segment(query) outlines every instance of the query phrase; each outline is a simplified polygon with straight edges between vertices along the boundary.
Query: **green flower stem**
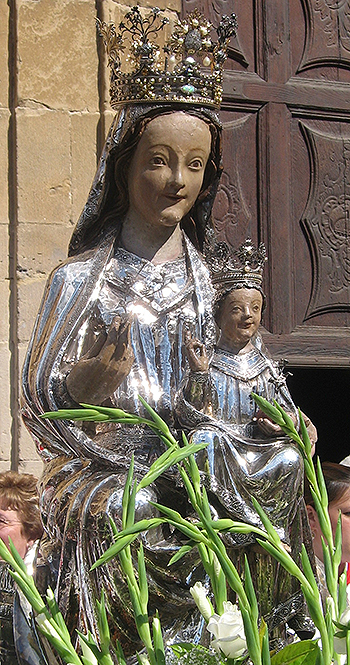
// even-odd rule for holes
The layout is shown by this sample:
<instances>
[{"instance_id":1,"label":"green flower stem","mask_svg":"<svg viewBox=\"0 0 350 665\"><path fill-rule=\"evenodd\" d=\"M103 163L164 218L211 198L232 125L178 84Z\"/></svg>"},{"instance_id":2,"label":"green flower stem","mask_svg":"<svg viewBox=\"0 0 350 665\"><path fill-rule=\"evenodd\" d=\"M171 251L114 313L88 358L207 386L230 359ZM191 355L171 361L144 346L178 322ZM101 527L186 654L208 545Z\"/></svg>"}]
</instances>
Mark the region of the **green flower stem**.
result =
<instances>
[{"instance_id":1,"label":"green flower stem","mask_svg":"<svg viewBox=\"0 0 350 665\"><path fill-rule=\"evenodd\" d=\"M166 424L144 400L139 398L152 420L143 419L117 410L86 406L89 411L88 418L92 420L94 409L98 419L107 418L116 422L145 424L158 434L168 449L152 466L147 475L136 488L131 489L131 473L123 511L123 531L116 535L116 543L128 582L130 594L135 606L136 623L141 637L146 645L151 665L154 661L146 611L142 613L147 596L144 588L142 594L132 571L130 540L135 534L126 531L134 526L134 508L136 491L153 481L167 468L173 464L177 464L190 500L199 517L199 522L194 524L182 518L180 514L167 507L154 503L167 522L178 529L189 538L189 542L172 560L177 560L197 544L204 567L213 581L217 570L222 571L221 584L212 583L218 605L222 606L222 580L225 575L229 585L238 596L245 628L249 653L254 665L267 665L269 661L267 634L260 647L257 625L257 604L250 574L246 572L246 582L244 587L236 570L227 553L218 531L219 525L214 526L205 490L201 490L200 474L194 456L196 449L183 436L183 449L179 446ZM332 653L330 646L333 634L328 637L327 624L331 618L328 612L325 620L321 609L317 587L305 551L302 572L284 548L272 525L260 509L262 519L266 532L246 525L224 520L224 531L255 532L261 545L285 567L290 573L298 578L316 624L320 631L323 648L322 658L324 665L329 665ZM336 568L334 555L339 553L339 541L334 548L327 504L327 497L320 467L315 471L311 456L311 445L304 422L300 413L300 424L301 438L295 428L292 420L276 402L272 405L262 398L254 395L258 405L271 419L278 423L285 433L297 443L305 460L305 467L327 542L329 551L327 570L333 597L336 587L334 583ZM59 417L74 419L74 413L61 411ZM141 577L145 575L141 556L141 573ZM77 419L83 419L80 411ZM102 563L102 557L95 565ZM141 524L135 524L138 530Z\"/></svg>"},{"instance_id":2,"label":"green flower stem","mask_svg":"<svg viewBox=\"0 0 350 665\"><path fill-rule=\"evenodd\" d=\"M302 590L305 596L311 616L320 632L322 645L322 659L325 664L332 663L333 647L333 637L334 631L329 622L331 615L339 619L338 596L338 561L341 550L341 537L338 531L336 538L336 545L334 545L332 530L328 509L328 496L320 462L318 458L316 471L313 463L311 453L311 444L300 409L299 413L301 438L295 428L281 407L275 401L273 406L263 398L252 393L257 404L274 422L278 422L285 434L296 442L303 457L306 474L314 501L315 507L323 534L327 543L324 547L326 579L328 589L332 599L332 603L325 616L321 610L319 596L314 588L310 590L309 586L302 582L300 577L296 575L300 581ZM308 574L308 583L314 587L312 580L315 576Z\"/></svg>"},{"instance_id":3,"label":"green flower stem","mask_svg":"<svg viewBox=\"0 0 350 665\"><path fill-rule=\"evenodd\" d=\"M33 578L28 573L25 565L10 539L9 540L10 551L6 546L4 542L0 539L0 555L2 559L11 566L10 572L24 595L31 605L37 615L36 620L39 629L46 637L62 658L67 664L76 665L83 665L83 661L79 657L71 643L70 636L51 590L49 589L47 593L47 607L35 585Z\"/></svg>"}]
</instances>

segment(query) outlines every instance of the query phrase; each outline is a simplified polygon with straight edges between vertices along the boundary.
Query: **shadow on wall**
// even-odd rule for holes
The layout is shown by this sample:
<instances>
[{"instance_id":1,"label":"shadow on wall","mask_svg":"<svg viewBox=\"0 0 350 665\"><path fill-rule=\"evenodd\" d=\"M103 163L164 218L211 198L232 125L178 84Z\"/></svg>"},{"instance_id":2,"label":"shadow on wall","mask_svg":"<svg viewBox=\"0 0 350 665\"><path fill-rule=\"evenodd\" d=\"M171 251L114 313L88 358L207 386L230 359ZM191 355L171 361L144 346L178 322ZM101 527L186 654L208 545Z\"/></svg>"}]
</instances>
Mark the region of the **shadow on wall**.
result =
<instances>
[{"instance_id":1,"label":"shadow on wall","mask_svg":"<svg viewBox=\"0 0 350 665\"><path fill-rule=\"evenodd\" d=\"M322 461L327 461L339 462L350 453L350 368L334 368L330 369L318 368L298 368L286 367L293 376L288 376L287 382L294 401L311 419L318 429L317 453Z\"/></svg>"}]
</instances>

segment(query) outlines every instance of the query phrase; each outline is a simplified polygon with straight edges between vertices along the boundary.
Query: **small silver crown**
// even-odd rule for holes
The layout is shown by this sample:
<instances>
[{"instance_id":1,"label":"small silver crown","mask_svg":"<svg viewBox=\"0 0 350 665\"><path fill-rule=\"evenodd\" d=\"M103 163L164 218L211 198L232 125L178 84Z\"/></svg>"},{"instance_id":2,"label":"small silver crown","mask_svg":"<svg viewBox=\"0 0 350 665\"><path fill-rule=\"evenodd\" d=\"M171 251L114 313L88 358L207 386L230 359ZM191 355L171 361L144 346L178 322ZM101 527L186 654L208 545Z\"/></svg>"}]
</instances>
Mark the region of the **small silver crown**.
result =
<instances>
[{"instance_id":1,"label":"small silver crown","mask_svg":"<svg viewBox=\"0 0 350 665\"><path fill-rule=\"evenodd\" d=\"M159 34L168 22L167 18L161 16L161 10L154 7L146 17L142 17L139 7L135 5L124 17L117 29L113 23L105 23L97 19L97 27L106 47L111 74L110 94L112 107L115 108L124 103L177 102L219 108L222 98L222 80L223 64L227 57L227 47L230 39L235 33L237 24L235 15L224 16L216 30L218 39L214 43L210 35L213 25L196 9L182 21L177 21L175 28L169 40L162 49L158 44ZM131 65L132 72L122 72L122 60L121 55L127 53L123 66Z\"/></svg>"},{"instance_id":2,"label":"small silver crown","mask_svg":"<svg viewBox=\"0 0 350 665\"><path fill-rule=\"evenodd\" d=\"M257 249L254 245L249 237L236 251L231 252L228 246L225 242L216 243L213 248L206 257L211 272L212 282L215 288L219 294L227 291L229 287L236 288L247 284L252 287L261 288L264 265L267 260L265 244L261 243Z\"/></svg>"}]
</instances>

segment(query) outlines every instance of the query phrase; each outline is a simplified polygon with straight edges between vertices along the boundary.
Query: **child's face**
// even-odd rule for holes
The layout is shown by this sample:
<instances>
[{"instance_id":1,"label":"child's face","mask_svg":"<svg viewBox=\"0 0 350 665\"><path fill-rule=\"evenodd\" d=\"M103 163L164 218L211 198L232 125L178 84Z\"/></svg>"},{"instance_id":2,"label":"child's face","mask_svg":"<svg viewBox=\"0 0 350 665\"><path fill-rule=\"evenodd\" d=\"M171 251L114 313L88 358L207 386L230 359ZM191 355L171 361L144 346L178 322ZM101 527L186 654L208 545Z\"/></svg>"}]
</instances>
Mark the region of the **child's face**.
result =
<instances>
[{"instance_id":1,"label":"child's face","mask_svg":"<svg viewBox=\"0 0 350 665\"><path fill-rule=\"evenodd\" d=\"M263 301L261 293L256 289L250 289L245 288L241 289L232 290L226 297L220 308L218 322L221 332L221 340L225 341L227 345L232 345L233 348L243 348L258 330L261 319Z\"/></svg>"}]
</instances>

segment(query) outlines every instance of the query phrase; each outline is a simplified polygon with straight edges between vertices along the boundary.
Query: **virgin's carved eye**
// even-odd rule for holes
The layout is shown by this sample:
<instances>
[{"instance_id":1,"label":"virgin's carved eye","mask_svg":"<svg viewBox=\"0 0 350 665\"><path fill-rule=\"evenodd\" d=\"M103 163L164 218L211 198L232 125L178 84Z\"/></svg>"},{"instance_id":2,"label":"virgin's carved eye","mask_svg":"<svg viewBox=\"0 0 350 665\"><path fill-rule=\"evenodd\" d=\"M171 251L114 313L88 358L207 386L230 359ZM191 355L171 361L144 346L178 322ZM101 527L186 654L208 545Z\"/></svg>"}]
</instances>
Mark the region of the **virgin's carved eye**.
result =
<instances>
[{"instance_id":1,"label":"virgin's carved eye","mask_svg":"<svg viewBox=\"0 0 350 665\"><path fill-rule=\"evenodd\" d=\"M189 163L190 168L197 169L201 169L203 166L203 162L201 159L197 158L193 160Z\"/></svg>"},{"instance_id":2,"label":"virgin's carved eye","mask_svg":"<svg viewBox=\"0 0 350 665\"><path fill-rule=\"evenodd\" d=\"M166 163L164 157L157 155L152 158L151 163L154 165L165 165Z\"/></svg>"}]
</instances>

